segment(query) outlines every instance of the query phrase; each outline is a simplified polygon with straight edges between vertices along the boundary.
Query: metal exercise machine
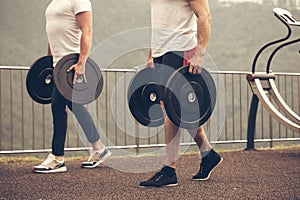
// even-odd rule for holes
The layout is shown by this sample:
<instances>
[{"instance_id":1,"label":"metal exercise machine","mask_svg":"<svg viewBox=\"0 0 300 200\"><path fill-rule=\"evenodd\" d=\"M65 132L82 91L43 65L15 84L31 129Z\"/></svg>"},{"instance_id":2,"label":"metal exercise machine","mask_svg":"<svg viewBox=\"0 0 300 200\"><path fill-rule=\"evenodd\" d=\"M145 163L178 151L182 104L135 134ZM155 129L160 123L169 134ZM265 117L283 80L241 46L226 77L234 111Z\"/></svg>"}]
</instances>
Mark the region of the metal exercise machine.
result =
<instances>
[{"instance_id":1,"label":"metal exercise machine","mask_svg":"<svg viewBox=\"0 0 300 200\"><path fill-rule=\"evenodd\" d=\"M275 76L270 69L271 62L277 52L284 47L295 43L300 42L300 38L289 41L287 41L292 34L291 26L300 26L300 22L295 19L290 12L280 8L274 8L273 11L274 15L287 27L288 31L287 35L280 39L271 42L265 45L259 50L254 59L252 66L252 74L248 74L246 78L251 88L253 93L249 115L248 119L247 140L247 150L254 149L254 138L256 119L257 111L258 107L258 103L261 102L264 108L269 112L271 116L275 119L281 124L293 131L300 133L300 116L291 109L284 100L281 96L276 86L275 81ZM271 54L268 60L266 68L266 73L255 73L256 64L259 57L263 51L269 47L281 43ZM272 101L276 103L277 107L272 103Z\"/></svg>"}]
</instances>

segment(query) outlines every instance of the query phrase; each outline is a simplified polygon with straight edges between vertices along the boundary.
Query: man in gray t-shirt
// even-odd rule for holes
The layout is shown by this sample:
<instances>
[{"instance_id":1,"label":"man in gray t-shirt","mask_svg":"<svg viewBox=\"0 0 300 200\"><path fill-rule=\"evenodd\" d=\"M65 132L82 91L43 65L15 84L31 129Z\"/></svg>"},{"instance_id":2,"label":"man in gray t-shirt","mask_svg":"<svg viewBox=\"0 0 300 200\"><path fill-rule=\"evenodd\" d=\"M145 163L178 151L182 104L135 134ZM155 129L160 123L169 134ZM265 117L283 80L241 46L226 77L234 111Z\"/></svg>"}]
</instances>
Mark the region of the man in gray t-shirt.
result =
<instances>
[{"instance_id":1,"label":"man in gray t-shirt","mask_svg":"<svg viewBox=\"0 0 300 200\"><path fill-rule=\"evenodd\" d=\"M210 22L211 18L208 0L151 0L152 45L149 53L147 65L157 70L159 74L160 82L163 86L171 75L169 69L175 70L183 66L188 65L188 72L195 75L200 75L204 62L204 57L206 49L210 36L211 27ZM178 154L181 134L182 130L172 123L172 122L165 113L165 126L164 126L166 142L166 158L163 168L150 179L140 183L140 187L150 187L173 186L177 186L176 165L176 161ZM222 162L222 158L213 150L206 136L203 126L198 128L188 130L198 147L202 158L199 171L193 178L193 180L205 180L209 179L210 175L214 168ZM164 109L163 101L161 101L161 107Z\"/></svg>"}]
</instances>

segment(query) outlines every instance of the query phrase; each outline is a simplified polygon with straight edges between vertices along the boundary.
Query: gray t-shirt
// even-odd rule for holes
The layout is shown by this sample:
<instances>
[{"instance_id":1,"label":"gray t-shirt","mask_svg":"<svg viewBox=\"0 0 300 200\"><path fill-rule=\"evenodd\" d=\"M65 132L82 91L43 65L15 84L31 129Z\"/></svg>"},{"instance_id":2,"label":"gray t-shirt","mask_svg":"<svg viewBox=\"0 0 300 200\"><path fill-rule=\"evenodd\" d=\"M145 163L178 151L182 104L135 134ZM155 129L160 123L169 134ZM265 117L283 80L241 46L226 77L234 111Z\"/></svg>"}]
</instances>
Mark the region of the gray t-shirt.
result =
<instances>
[{"instance_id":1,"label":"gray t-shirt","mask_svg":"<svg viewBox=\"0 0 300 200\"><path fill-rule=\"evenodd\" d=\"M92 11L92 8L90 0L53 0L48 6L45 13L46 19L46 30L51 51L53 58L53 62L54 66L64 56L73 53L80 53L80 47L81 31L77 23L76 14L88 11Z\"/></svg>"},{"instance_id":2,"label":"gray t-shirt","mask_svg":"<svg viewBox=\"0 0 300 200\"><path fill-rule=\"evenodd\" d=\"M159 57L170 51L185 51L193 49L197 46L197 18L189 3L189 1L185 0L151 0L151 11L152 37L151 41L152 55L154 57Z\"/></svg>"}]
</instances>

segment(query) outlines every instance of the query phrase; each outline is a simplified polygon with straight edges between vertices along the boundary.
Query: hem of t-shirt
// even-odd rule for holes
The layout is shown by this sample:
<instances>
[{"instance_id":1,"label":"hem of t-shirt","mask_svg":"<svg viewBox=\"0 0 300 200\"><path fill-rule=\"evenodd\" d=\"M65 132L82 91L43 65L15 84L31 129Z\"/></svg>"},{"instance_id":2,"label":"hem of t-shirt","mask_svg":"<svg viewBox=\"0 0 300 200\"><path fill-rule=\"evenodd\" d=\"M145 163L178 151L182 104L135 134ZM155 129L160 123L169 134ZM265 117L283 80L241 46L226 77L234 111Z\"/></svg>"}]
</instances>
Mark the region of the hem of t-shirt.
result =
<instances>
[{"instance_id":1,"label":"hem of t-shirt","mask_svg":"<svg viewBox=\"0 0 300 200\"><path fill-rule=\"evenodd\" d=\"M75 11L75 15L76 15L83 12L92 12L92 9L83 9L81 10L80 10L76 12Z\"/></svg>"},{"instance_id":2,"label":"hem of t-shirt","mask_svg":"<svg viewBox=\"0 0 300 200\"><path fill-rule=\"evenodd\" d=\"M63 55L57 56L57 58L52 55L53 57L53 67L57 67L56 66L60 59L61 59L65 56L69 55L70 54L74 54L75 53L80 54L80 51L65 51L65 53Z\"/></svg>"},{"instance_id":3,"label":"hem of t-shirt","mask_svg":"<svg viewBox=\"0 0 300 200\"><path fill-rule=\"evenodd\" d=\"M184 52L187 51L191 50L197 47L197 45L195 45L195 46L183 48L181 49L174 49L176 48L172 49L168 49L160 52L157 52L153 51L153 48L152 51L152 56L153 58L157 58L162 56L169 52L180 51Z\"/></svg>"}]
</instances>

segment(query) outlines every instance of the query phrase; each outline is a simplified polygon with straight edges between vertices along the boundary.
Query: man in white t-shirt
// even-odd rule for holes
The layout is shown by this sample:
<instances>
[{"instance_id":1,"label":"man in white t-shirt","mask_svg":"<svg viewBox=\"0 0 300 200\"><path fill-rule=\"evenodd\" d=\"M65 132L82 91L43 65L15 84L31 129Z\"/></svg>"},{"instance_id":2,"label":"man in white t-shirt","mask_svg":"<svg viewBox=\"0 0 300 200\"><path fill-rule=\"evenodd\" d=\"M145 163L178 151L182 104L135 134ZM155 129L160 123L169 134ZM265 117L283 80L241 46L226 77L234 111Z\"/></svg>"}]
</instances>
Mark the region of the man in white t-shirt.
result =
<instances>
[{"instance_id":1,"label":"man in white t-shirt","mask_svg":"<svg viewBox=\"0 0 300 200\"><path fill-rule=\"evenodd\" d=\"M148 59L147 65L158 71L161 85L165 86L167 81L171 74L175 70L183 66L189 65L189 73L196 75L200 74L204 63L204 57L207 45L210 37L211 27L210 21L211 19L208 0L151 0L151 13L152 35L151 48ZM181 129L172 123L170 119L165 114L166 157L165 163L162 169L152 177L146 181L140 183L140 187L149 187L176 186L178 183L176 173L176 161L178 154L181 133ZM193 180L205 180L209 179L211 172L222 162L222 158L213 150L207 138L203 127L201 125L198 129L188 130L193 137L200 151L202 159L199 171L193 178ZM164 110L163 103L161 100L162 107Z\"/></svg>"},{"instance_id":2,"label":"man in white t-shirt","mask_svg":"<svg viewBox=\"0 0 300 200\"><path fill-rule=\"evenodd\" d=\"M48 55L52 55L54 68L61 58L69 54L76 53L80 54L78 62L69 68L68 71L74 70L73 84L77 84L74 81L78 75L82 75L86 82L85 75L85 64L90 51L92 40L92 6L90 0L52 0L46 10L46 30L48 38ZM107 150L100 140L100 136L91 116L85 106L83 105L76 104L66 100L58 91L54 85L51 105L53 120L53 125L52 152L44 162L37 166L34 166L32 170L38 173L50 173L67 171L63 158L67 127L67 113L66 108L67 106L73 112L82 128L88 140L92 145L93 149L88 161L82 163L82 167L87 168L94 168L111 155L111 152Z\"/></svg>"}]
</instances>

